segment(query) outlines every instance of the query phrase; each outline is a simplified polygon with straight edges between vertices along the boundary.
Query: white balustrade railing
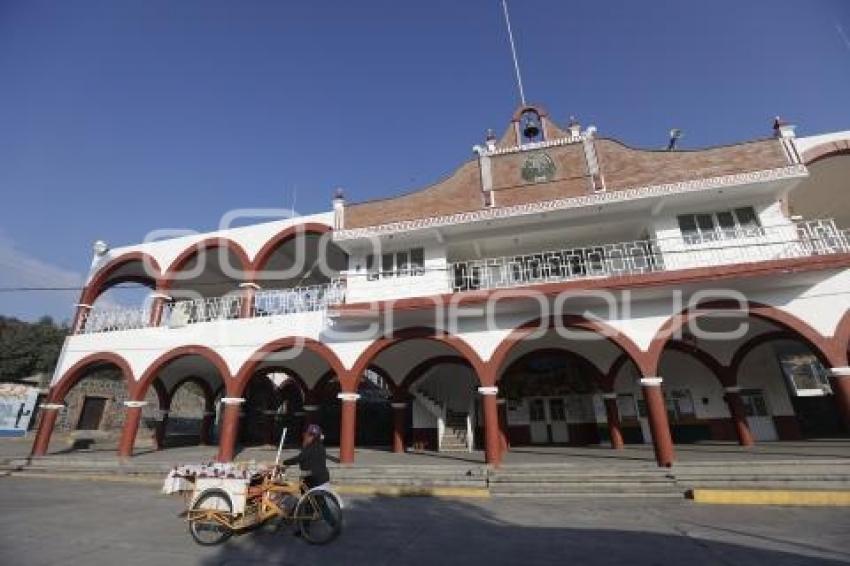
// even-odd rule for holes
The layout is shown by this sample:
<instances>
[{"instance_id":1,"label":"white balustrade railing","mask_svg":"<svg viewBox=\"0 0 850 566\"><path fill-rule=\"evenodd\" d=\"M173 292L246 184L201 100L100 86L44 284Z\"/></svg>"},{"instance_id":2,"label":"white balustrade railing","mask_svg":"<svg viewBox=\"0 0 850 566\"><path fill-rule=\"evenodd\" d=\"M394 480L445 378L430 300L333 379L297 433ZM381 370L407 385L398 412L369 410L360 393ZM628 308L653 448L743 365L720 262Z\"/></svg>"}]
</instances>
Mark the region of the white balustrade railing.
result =
<instances>
[{"instance_id":1,"label":"white balustrade railing","mask_svg":"<svg viewBox=\"0 0 850 566\"><path fill-rule=\"evenodd\" d=\"M850 252L850 231L837 228L833 220L814 220L740 231L725 231L709 241L703 240L697 242L683 237L652 239L577 247L518 255L479 259L450 263L448 270L449 282L453 291L503 288L580 279L642 274L682 269Z\"/></svg>"},{"instance_id":2,"label":"white balustrade railing","mask_svg":"<svg viewBox=\"0 0 850 566\"><path fill-rule=\"evenodd\" d=\"M240 293L225 296L188 300L177 300L166 303L164 307L161 325L171 327L180 327L195 323L234 319L239 318L242 309L243 297Z\"/></svg>"},{"instance_id":3,"label":"white balustrade railing","mask_svg":"<svg viewBox=\"0 0 850 566\"><path fill-rule=\"evenodd\" d=\"M318 285L286 289L264 290L256 292L249 313L249 317L266 317L323 310L329 305L343 303L345 298L345 284L338 280L325 285ZM199 323L241 318L245 297L241 292L224 296L196 299L180 299L164 303L160 325L173 328ZM84 311L78 334L136 329L149 327L151 317L149 307L129 308L92 309Z\"/></svg>"},{"instance_id":4,"label":"white balustrade railing","mask_svg":"<svg viewBox=\"0 0 850 566\"><path fill-rule=\"evenodd\" d=\"M82 312L78 333L86 334L143 328L148 326L150 321L150 310L146 307L131 308L87 309Z\"/></svg>"},{"instance_id":5,"label":"white balustrade railing","mask_svg":"<svg viewBox=\"0 0 850 566\"><path fill-rule=\"evenodd\" d=\"M344 301L345 287L341 281L335 281L329 284L308 286L284 289L258 291L255 295L252 310L252 316L258 317L282 315L303 312L310 312L325 309L328 305L339 304Z\"/></svg>"}]
</instances>

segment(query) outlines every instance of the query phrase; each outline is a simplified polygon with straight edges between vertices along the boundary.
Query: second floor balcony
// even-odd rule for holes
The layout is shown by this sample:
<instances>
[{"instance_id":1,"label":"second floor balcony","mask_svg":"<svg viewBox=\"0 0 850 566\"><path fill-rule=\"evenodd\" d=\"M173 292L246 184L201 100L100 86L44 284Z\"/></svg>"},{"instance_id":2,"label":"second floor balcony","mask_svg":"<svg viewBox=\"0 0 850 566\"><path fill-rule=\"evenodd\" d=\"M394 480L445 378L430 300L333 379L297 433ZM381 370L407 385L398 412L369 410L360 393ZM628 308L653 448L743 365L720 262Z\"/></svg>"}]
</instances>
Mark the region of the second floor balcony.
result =
<instances>
[{"instance_id":1,"label":"second floor balcony","mask_svg":"<svg viewBox=\"0 0 850 566\"><path fill-rule=\"evenodd\" d=\"M154 327L177 328L189 325L244 318L273 317L309 312L318 312L350 302L386 299L381 289L393 288L411 296L521 287L586 279L602 279L717 266L850 253L850 230L838 228L832 220L811 220L790 223L778 226L718 231L695 239L694 235L575 246L532 253L448 262L437 268L420 265L402 265L395 271L370 272L367 276L333 280L325 284L281 289L257 290L250 299L238 292L219 297L168 300L155 324L151 306L132 308L96 308L84 311L77 333L86 334ZM430 278L426 293L418 292L414 281L421 278Z\"/></svg>"}]
</instances>

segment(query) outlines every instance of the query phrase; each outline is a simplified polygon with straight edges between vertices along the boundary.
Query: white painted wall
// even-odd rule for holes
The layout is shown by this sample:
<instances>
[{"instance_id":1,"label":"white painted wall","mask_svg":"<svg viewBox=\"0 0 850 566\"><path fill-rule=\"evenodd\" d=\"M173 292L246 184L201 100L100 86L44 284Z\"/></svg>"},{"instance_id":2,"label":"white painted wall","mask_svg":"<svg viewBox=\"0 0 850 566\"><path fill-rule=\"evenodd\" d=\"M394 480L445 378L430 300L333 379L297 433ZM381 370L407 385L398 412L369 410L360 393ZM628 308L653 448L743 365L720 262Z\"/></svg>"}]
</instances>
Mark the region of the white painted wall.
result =
<instances>
[{"instance_id":1,"label":"white painted wall","mask_svg":"<svg viewBox=\"0 0 850 566\"><path fill-rule=\"evenodd\" d=\"M366 267L366 257L369 252L363 251L354 251L349 257L349 269L347 273L347 301L353 303L385 300L412 297L444 294L451 290L447 273L446 252L445 246L434 242L413 243L408 241L393 245L384 245L377 254L376 261L380 262L380 254L408 250L415 247L422 247L424 259L424 274L381 278L370 281L367 276Z\"/></svg>"},{"instance_id":2,"label":"white painted wall","mask_svg":"<svg viewBox=\"0 0 850 566\"><path fill-rule=\"evenodd\" d=\"M709 206L703 205L690 208L675 208L656 218L654 225L654 230L666 269L682 269L774 259L780 257L796 257L800 253L796 244L798 237L796 229L782 213L781 203L775 199L758 201L729 201L721 200ZM679 227L677 216L681 214L708 213L721 211L744 206L753 206L765 231L764 235L754 237L726 239L701 243L686 243Z\"/></svg>"}]
</instances>

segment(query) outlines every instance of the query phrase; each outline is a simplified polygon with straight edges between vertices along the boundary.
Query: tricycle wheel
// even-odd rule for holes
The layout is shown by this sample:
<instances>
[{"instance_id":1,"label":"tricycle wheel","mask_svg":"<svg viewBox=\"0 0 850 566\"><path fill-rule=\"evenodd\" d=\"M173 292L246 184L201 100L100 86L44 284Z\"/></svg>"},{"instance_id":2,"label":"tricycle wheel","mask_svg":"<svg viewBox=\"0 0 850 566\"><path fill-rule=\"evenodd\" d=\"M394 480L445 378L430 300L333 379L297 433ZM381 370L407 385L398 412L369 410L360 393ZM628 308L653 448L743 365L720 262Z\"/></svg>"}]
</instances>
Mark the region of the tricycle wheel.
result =
<instances>
[{"instance_id":1,"label":"tricycle wheel","mask_svg":"<svg viewBox=\"0 0 850 566\"><path fill-rule=\"evenodd\" d=\"M296 509L295 515L303 539L312 544L328 544L340 534L342 527L342 512L336 497L325 491L317 490L308 493L303 496Z\"/></svg>"},{"instance_id":2,"label":"tricycle wheel","mask_svg":"<svg viewBox=\"0 0 850 566\"><path fill-rule=\"evenodd\" d=\"M189 530L192 537L197 544L205 546L212 546L222 543L232 536L234 531L220 521L211 517L189 521ZM210 489L203 492L192 506L192 511L211 510L218 511L228 515L232 513L232 505L229 495L221 489Z\"/></svg>"}]
</instances>

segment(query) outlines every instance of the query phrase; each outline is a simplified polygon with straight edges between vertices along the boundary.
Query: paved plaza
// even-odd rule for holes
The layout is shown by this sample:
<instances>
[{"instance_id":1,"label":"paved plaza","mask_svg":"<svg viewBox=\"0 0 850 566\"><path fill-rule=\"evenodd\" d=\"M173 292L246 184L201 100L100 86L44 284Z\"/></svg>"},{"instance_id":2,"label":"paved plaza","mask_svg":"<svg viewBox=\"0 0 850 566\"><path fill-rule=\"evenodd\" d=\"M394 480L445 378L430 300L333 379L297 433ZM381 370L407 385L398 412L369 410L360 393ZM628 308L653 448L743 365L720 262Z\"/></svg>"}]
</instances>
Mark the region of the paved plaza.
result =
<instances>
[{"instance_id":1,"label":"paved plaza","mask_svg":"<svg viewBox=\"0 0 850 566\"><path fill-rule=\"evenodd\" d=\"M194 545L180 516L182 499L160 495L155 486L126 483L21 478L12 476L0 478L0 563L12 565L138 564L201 565L226 564L289 564L303 566L314 564L423 564L506 564L753 565L850 564L850 515L845 508L814 508L699 505L689 501L605 500L563 500L547 501L522 499L446 500L431 498L355 498L346 500L346 528L338 540L327 547L314 547L291 535L285 526L269 525L237 537L220 547L204 548Z\"/></svg>"}]
</instances>

